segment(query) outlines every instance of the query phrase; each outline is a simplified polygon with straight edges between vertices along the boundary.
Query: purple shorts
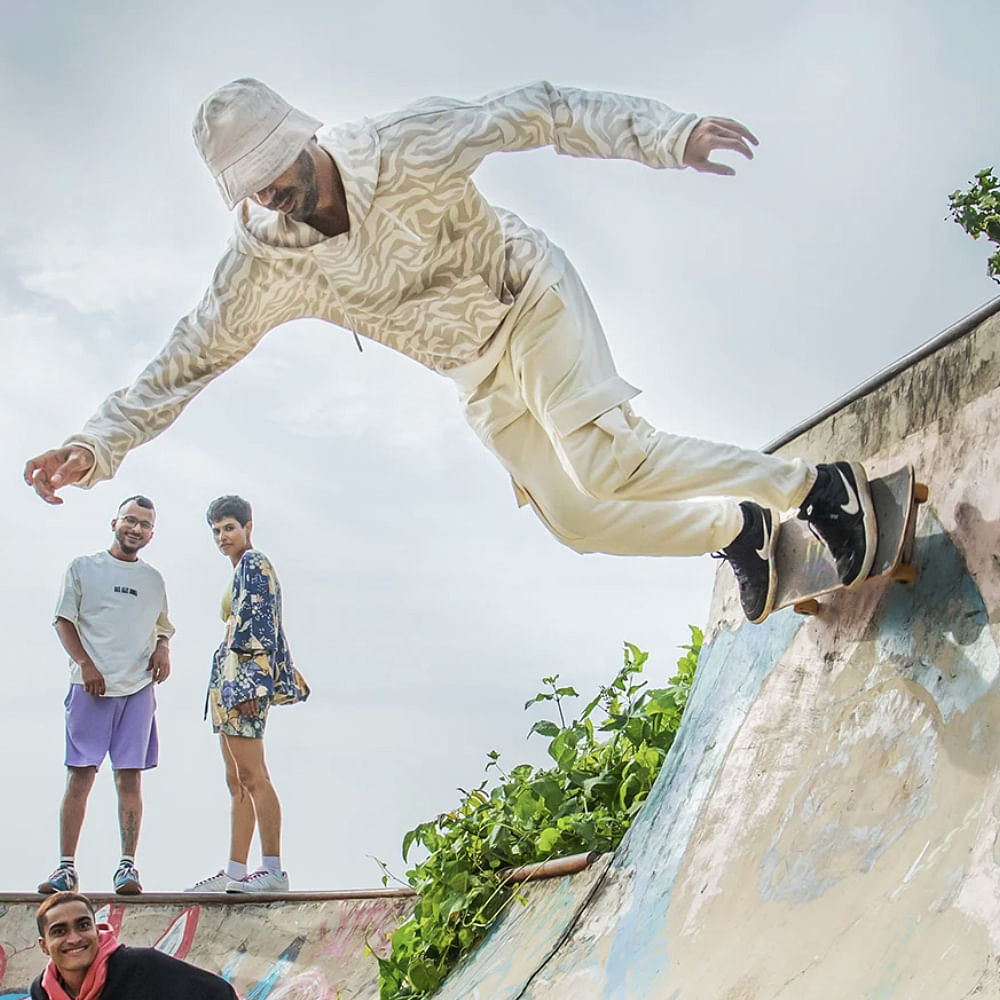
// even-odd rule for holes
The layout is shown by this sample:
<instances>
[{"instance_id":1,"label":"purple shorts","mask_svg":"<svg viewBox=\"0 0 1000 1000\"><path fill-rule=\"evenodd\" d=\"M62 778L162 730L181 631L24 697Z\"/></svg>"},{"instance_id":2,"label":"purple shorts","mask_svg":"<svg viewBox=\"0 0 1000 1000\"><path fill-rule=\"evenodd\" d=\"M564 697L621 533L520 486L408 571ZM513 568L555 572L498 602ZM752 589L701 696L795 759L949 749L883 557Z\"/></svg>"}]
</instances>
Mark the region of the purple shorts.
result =
<instances>
[{"instance_id":1,"label":"purple shorts","mask_svg":"<svg viewBox=\"0 0 1000 1000\"><path fill-rule=\"evenodd\" d=\"M158 765L158 740L155 716L156 701L153 683L128 696L112 697L96 697L87 693L83 685L73 683L65 700L66 752L66 767L99 767L108 753L114 770L131 769L145 770Z\"/></svg>"}]
</instances>

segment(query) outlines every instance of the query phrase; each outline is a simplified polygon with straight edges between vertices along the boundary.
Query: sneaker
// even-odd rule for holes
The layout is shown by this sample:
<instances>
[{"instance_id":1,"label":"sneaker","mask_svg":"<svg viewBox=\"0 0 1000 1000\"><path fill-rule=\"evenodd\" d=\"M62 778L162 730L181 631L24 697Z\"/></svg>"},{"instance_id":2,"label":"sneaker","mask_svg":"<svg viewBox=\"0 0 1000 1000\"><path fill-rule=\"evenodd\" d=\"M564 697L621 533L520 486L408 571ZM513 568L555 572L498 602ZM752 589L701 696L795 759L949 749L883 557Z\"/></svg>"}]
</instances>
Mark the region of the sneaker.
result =
<instances>
[{"instance_id":1,"label":"sneaker","mask_svg":"<svg viewBox=\"0 0 1000 1000\"><path fill-rule=\"evenodd\" d=\"M142 891L138 869L133 865L123 861L119 866L113 877L113 884L115 893L121 895L140 895Z\"/></svg>"},{"instance_id":2,"label":"sneaker","mask_svg":"<svg viewBox=\"0 0 1000 1000\"><path fill-rule=\"evenodd\" d=\"M834 559L841 583L849 589L863 583L871 569L877 544L877 530L876 517L866 474L860 463L842 462L818 465L816 482L801 507L798 517L807 521L812 532L825 543Z\"/></svg>"},{"instance_id":3,"label":"sneaker","mask_svg":"<svg viewBox=\"0 0 1000 1000\"><path fill-rule=\"evenodd\" d=\"M51 874L47 880L39 884L37 888L38 893L45 895L66 891L73 892L77 891L79 886L79 879L75 868L67 866L60 866Z\"/></svg>"},{"instance_id":4,"label":"sneaker","mask_svg":"<svg viewBox=\"0 0 1000 1000\"><path fill-rule=\"evenodd\" d=\"M743 530L731 544L713 556L726 560L734 571L744 614L751 623L757 624L763 622L773 609L776 589L776 569L774 556L780 521L769 510L747 500L739 504L745 518Z\"/></svg>"},{"instance_id":5,"label":"sneaker","mask_svg":"<svg viewBox=\"0 0 1000 1000\"><path fill-rule=\"evenodd\" d=\"M241 879L229 881L225 888L225 892L250 894L261 893L283 893L288 891L289 883L286 871L276 872L265 870L260 870L249 874Z\"/></svg>"},{"instance_id":6,"label":"sneaker","mask_svg":"<svg viewBox=\"0 0 1000 1000\"><path fill-rule=\"evenodd\" d=\"M217 873L197 882L183 891L187 892L224 892L229 883L234 880L223 870L221 870Z\"/></svg>"}]
</instances>

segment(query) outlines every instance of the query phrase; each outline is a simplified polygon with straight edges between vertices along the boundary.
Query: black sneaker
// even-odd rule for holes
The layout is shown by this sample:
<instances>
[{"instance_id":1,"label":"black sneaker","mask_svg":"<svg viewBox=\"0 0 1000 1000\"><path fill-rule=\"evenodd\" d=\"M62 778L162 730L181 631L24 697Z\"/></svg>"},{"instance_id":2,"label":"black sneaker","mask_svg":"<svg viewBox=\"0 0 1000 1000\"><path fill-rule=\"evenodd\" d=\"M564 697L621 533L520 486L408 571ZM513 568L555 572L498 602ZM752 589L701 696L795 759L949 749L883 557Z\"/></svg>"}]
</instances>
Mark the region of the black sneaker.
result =
<instances>
[{"instance_id":1,"label":"black sneaker","mask_svg":"<svg viewBox=\"0 0 1000 1000\"><path fill-rule=\"evenodd\" d=\"M811 529L827 546L836 563L838 574L843 585L850 589L864 582L872 566L877 544L877 530L876 517L866 474L860 463L842 462L818 465L816 482L800 508L798 517L807 521Z\"/></svg>"},{"instance_id":2,"label":"black sneaker","mask_svg":"<svg viewBox=\"0 0 1000 1000\"><path fill-rule=\"evenodd\" d=\"M729 562L735 574L742 607L747 619L754 624L762 623L773 609L776 589L776 570L774 556L780 522L769 510L749 501L744 501L740 505L744 518L744 526L737 538L720 552L712 554Z\"/></svg>"}]
</instances>

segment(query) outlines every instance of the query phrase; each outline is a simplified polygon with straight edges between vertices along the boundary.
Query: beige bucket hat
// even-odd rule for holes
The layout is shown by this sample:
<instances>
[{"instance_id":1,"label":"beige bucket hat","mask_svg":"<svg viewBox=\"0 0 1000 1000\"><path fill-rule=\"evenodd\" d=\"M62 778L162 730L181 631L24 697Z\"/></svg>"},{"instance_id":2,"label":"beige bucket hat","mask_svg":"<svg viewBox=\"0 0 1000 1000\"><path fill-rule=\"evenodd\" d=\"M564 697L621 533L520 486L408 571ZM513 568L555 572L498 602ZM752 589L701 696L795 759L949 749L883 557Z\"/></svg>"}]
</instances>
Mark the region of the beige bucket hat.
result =
<instances>
[{"instance_id":1,"label":"beige bucket hat","mask_svg":"<svg viewBox=\"0 0 1000 1000\"><path fill-rule=\"evenodd\" d=\"M241 78L222 86L207 97L198 109L193 125L193 138L201 156L211 172L229 209L265 187L288 168L323 123L297 110L262 82L251 78Z\"/></svg>"}]
</instances>

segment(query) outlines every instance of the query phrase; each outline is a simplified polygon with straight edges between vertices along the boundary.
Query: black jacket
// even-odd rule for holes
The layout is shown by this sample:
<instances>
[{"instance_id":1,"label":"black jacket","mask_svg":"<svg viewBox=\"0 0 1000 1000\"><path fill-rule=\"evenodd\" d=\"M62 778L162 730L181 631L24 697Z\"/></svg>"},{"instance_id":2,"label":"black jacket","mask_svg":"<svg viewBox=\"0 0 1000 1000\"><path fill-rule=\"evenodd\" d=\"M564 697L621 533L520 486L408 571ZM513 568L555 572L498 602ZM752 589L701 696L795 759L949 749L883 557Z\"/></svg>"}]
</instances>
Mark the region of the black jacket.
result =
<instances>
[{"instance_id":1,"label":"black jacket","mask_svg":"<svg viewBox=\"0 0 1000 1000\"><path fill-rule=\"evenodd\" d=\"M136 948L121 946L108 957L106 981L99 1000L200 1000L237 1000L237 996L231 986L221 978L187 963L170 957L152 948ZM30 986L31 1000L49 1000L48 993L42 988L40 975Z\"/></svg>"}]
</instances>

